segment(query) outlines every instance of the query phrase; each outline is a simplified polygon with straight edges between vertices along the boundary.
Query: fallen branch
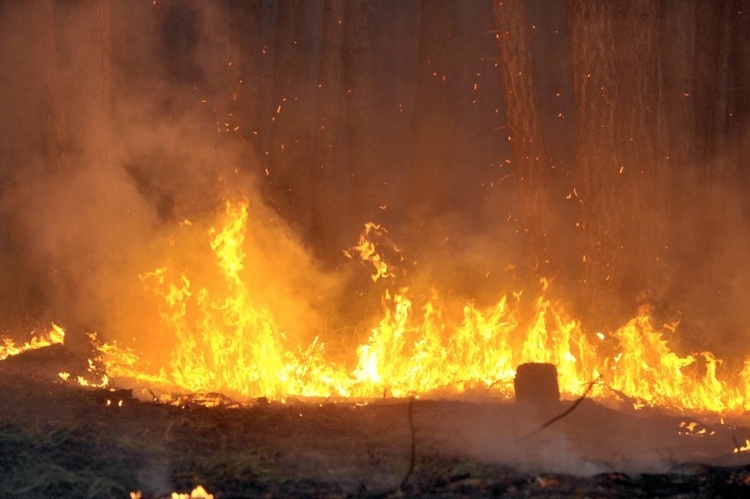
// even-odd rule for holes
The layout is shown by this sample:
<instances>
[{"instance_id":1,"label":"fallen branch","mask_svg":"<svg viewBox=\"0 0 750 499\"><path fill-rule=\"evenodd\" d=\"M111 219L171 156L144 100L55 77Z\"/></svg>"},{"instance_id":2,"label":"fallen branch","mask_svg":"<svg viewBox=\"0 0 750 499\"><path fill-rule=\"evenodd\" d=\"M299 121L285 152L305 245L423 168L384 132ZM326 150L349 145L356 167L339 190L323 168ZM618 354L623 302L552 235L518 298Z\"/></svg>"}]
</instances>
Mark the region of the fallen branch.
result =
<instances>
[{"instance_id":1,"label":"fallen branch","mask_svg":"<svg viewBox=\"0 0 750 499\"><path fill-rule=\"evenodd\" d=\"M552 418L536 429L528 433L519 439L521 440L525 439L545 429L550 426L554 423L565 417L573 411L587 396L590 391L594 385L601 380L601 375L594 380L590 382L587 388L581 397L574 402L569 408L562 413Z\"/></svg>"},{"instance_id":2,"label":"fallen branch","mask_svg":"<svg viewBox=\"0 0 750 499\"><path fill-rule=\"evenodd\" d=\"M416 435L413 417L413 408L415 397L411 397L408 404L408 419L411 437L410 456L410 464L407 472L399 486L399 491L404 488L414 471L416 456Z\"/></svg>"}]
</instances>

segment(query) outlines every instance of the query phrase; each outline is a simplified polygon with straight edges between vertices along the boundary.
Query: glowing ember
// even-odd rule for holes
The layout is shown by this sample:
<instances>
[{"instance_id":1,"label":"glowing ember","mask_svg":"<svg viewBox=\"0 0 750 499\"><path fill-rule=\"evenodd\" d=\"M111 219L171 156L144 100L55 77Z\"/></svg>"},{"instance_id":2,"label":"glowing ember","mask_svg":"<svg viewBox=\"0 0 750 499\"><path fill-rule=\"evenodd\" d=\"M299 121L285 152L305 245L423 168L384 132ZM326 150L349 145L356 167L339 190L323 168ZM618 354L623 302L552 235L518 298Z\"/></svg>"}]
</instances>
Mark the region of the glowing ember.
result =
<instances>
[{"instance_id":1,"label":"glowing ember","mask_svg":"<svg viewBox=\"0 0 750 499\"><path fill-rule=\"evenodd\" d=\"M55 344L60 344L64 342L65 333L63 329L55 324L52 324L50 328L46 333L39 336L33 336L31 340L19 346L9 339L2 339L0 345L0 361L10 356L17 355L26 351L46 347Z\"/></svg>"},{"instance_id":2,"label":"glowing ember","mask_svg":"<svg viewBox=\"0 0 750 499\"><path fill-rule=\"evenodd\" d=\"M214 495L209 493L205 490L203 486L199 485L189 493L184 493L172 492L171 497L173 499L213 499ZM143 495L141 491L131 491L129 495L130 495L130 499L142 499Z\"/></svg>"},{"instance_id":3,"label":"glowing ember","mask_svg":"<svg viewBox=\"0 0 750 499\"><path fill-rule=\"evenodd\" d=\"M171 494L172 499L212 499L214 498L213 494L207 493L205 489L199 484L195 489L192 490L190 494L187 494L174 492Z\"/></svg>"},{"instance_id":4,"label":"glowing ember","mask_svg":"<svg viewBox=\"0 0 750 499\"><path fill-rule=\"evenodd\" d=\"M499 296L496 304L486 307L445 302L436 291L426 300L405 286L387 290L382 299L383 317L373 322L367 339L361 343L349 368L326 358L324 340L318 335L305 347L282 331L266 305L253 299L243 275L247 262L244 248L248 216L247 203L227 203L222 227L205 235L216 265L212 279L177 261L141 276L144 285L159 298L163 332L174 338L169 363L158 375L148 374L137 353L111 344L100 346L99 353L110 377L132 379L137 383L161 386L183 392L208 392L244 397L267 397L278 401L290 396L378 398L382 397L477 392L510 398L516 365L528 362L552 363L557 367L561 394L568 398L578 397L592 380L600 380L590 394L593 398L625 401L637 408L650 405L686 410L732 413L750 409L748 394L750 364L730 382L717 375L722 362L708 352L682 357L670 349L664 335L676 326L656 327L647 308L612 334L587 334L578 322L567 315L563 307L546 296L547 282L543 280L539 296L527 300L521 293ZM358 245L346 254L374 266L373 282L384 277L396 278L392 267L381 257L369 236L385 229L368 223Z\"/></svg>"}]
</instances>

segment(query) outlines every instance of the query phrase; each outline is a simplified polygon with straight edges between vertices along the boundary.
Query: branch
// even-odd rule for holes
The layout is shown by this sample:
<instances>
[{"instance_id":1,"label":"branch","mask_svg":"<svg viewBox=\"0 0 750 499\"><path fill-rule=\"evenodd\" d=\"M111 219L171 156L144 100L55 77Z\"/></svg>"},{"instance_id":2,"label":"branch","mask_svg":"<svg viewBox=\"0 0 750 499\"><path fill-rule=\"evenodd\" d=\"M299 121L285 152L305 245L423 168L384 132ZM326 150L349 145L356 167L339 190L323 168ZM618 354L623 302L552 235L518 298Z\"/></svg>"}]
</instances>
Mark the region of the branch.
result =
<instances>
[{"instance_id":1,"label":"branch","mask_svg":"<svg viewBox=\"0 0 750 499\"><path fill-rule=\"evenodd\" d=\"M574 402L567 410L549 420L542 425L541 426L520 438L522 440L527 438L543 430L551 425L557 421L563 418L572 412L587 396L589 392L596 383L600 381L602 377L600 376L594 380L590 382L587 388L581 397Z\"/></svg>"},{"instance_id":2,"label":"branch","mask_svg":"<svg viewBox=\"0 0 750 499\"><path fill-rule=\"evenodd\" d=\"M413 417L413 407L415 398L411 397L408 404L408 419L411 437L410 456L410 464L407 472L399 486L399 490L402 490L413 473L414 472L416 456L416 439L414 422Z\"/></svg>"}]
</instances>

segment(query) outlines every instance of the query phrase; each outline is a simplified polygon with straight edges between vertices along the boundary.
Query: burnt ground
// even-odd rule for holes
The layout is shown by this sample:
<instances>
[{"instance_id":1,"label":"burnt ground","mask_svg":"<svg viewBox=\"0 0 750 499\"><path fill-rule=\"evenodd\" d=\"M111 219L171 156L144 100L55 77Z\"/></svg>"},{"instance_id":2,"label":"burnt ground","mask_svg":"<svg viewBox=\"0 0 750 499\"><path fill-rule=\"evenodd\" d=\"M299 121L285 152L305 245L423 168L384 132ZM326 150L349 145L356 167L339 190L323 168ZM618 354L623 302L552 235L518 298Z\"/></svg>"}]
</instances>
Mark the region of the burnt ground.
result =
<instances>
[{"instance_id":1,"label":"burnt ground","mask_svg":"<svg viewBox=\"0 0 750 499\"><path fill-rule=\"evenodd\" d=\"M52 351L0 361L0 497L130 497L130 492L141 491L143 497L171 497L171 491L188 492L199 483L217 498L250 497L598 497L750 497L750 452L733 452L750 438L750 429L651 410L634 411L614 410L584 399L571 413L543 430L537 431L546 421L570 408L572 401L545 410L486 399L481 401L389 399L369 402L288 400L283 404L258 400L240 407L221 397L193 397L175 405L139 400L128 390L91 389L56 381L49 374L68 361ZM200 405L202 400L222 403L213 409ZM46 359L45 375L35 366Z\"/></svg>"}]
</instances>

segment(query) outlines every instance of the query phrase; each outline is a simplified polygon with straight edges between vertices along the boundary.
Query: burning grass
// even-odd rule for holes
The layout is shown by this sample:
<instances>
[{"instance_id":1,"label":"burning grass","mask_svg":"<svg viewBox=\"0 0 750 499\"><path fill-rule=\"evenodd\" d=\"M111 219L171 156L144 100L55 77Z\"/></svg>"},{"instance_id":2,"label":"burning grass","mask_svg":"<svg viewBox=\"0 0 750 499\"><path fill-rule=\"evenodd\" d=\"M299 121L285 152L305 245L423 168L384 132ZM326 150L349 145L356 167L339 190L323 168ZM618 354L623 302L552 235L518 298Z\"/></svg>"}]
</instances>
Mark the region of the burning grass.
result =
<instances>
[{"instance_id":1,"label":"burning grass","mask_svg":"<svg viewBox=\"0 0 750 499\"><path fill-rule=\"evenodd\" d=\"M23 343L18 343L9 338L3 339L0 345L0 362L10 356L17 355L25 351L47 347L56 344L62 344L64 340L65 334L64 330L55 324L53 324L47 329L49 331L37 334L36 330L32 330L30 335L32 339Z\"/></svg>"},{"instance_id":2,"label":"burning grass","mask_svg":"<svg viewBox=\"0 0 750 499\"><path fill-rule=\"evenodd\" d=\"M148 349L138 341L131 348L112 341L103 344L92 334L93 352L86 375L77 377L61 370L60 376L83 384L141 389L146 398L153 392L186 394L217 393L242 401L263 397L279 402L291 397L376 399L383 397L493 397L511 399L516 366L530 361L555 364L563 398L574 399L595 379L590 397L613 405L654 406L677 411L737 416L749 410L750 362L737 374L710 352L678 353L668 340L675 337L676 324L659 325L645 305L633 319L614 331L591 333L567 313L561 302L551 297L546 279L535 292L502 293L484 304L443 298L437 288L426 291L403 270L400 250L387 240L385 228L368 223L358 243L345 254L364 265L370 271L374 291L382 293L380 316L366 318L351 336L351 351L344 351L339 332L316 329L316 323L287 321L290 311L311 307L288 296L275 302L271 297L291 293L288 286L276 288L257 279L273 280L274 264L251 242L258 220L251 218L248 202L227 202L215 224L182 223L170 241L165 265L138 275L145 290L140 306L156 316L154 322L141 324L133 336L147 339ZM54 325L49 333L19 346L7 340L0 353L5 356L63 341L65 331ZM339 347L336 356L327 351L331 343ZM308 310L304 317L311 321L316 315Z\"/></svg>"},{"instance_id":3,"label":"burning grass","mask_svg":"<svg viewBox=\"0 0 750 499\"><path fill-rule=\"evenodd\" d=\"M327 354L326 343L337 340L327 330L299 331L285 327L284 307L263 300L269 293L253 275L259 252L247 247L251 230L247 203L227 203L219 223L208 229L184 222L163 266L139 274L148 295L142 301L158 312L158 322L143 334L159 337L159 349L141 351L91 337L93 357L84 359L54 337L5 346L9 357L0 363L0 442L3 468L0 493L13 497L110 497L133 493L142 497L164 497L176 490L188 492L201 483L214 497L385 495L396 492L449 497L464 495L648 495L673 490L687 496L748 491L748 429L724 422L747 415L749 367L732 378L712 353L678 354L668 343L676 325L658 326L647 309L614 332L590 334L550 296L544 280L538 293L505 293L489 304L457 303L410 285L407 274L383 259L371 239L384 231L372 224L349 255L372 267L372 280L381 292L382 314L358 330L357 344L347 359ZM525 362L555 363L564 399L576 399L593 380L591 398L572 408L569 401L560 402L557 413L576 408L550 428L535 432L551 415L508 402L516 366Z\"/></svg>"},{"instance_id":4,"label":"burning grass","mask_svg":"<svg viewBox=\"0 0 750 499\"><path fill-rule=\"evenodd\" d=\"M221 218L208 230L183 223L166 265L140 275L154 310L159 310L159 324L154 325L163 341L159 352L125 349L114 343L99 346L99 358L109 376L130 387L147 386L186 393L215 392L242 399L265 397L278 401L291 397L338 397L371 398L483 393L510 399L516 366L528 361L556 364L563 397L575 399L592 380L602 380L592 390L592 397L602 401L731 415L749 410L750 363L739 373L730 373L710 351L681 355L668 344L677 324L659 325L645 305L631 321L612 332L587 332L548 291L549 283L544 279L536 293L518 292L500 294L489 306L443 298L437 289L426 291L410 281L405 271L384 259L375 242L388 245L383 227L368 223L357 245L345 254L369 267L372 279L382 291L380 317L366 319L354 351L337 356L327 354L327 346L340 340L308 323L301 331L283 322L292 303L266 301L267 293L254 278L258 252L247 247L254 231L247 202L227 202ZM202 250L185 258L181 243ZM400 262L399 248L389 246L388 253ZM148 366L158 352L162 356L155 365Z\"/></svg>"}]
</instances>

